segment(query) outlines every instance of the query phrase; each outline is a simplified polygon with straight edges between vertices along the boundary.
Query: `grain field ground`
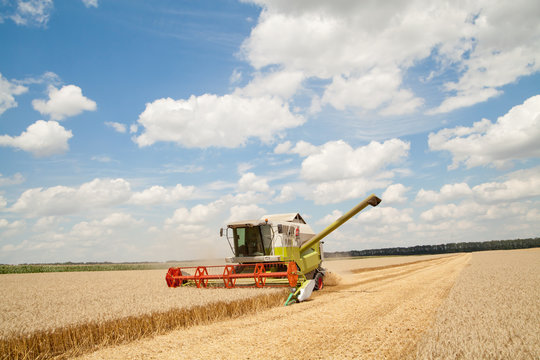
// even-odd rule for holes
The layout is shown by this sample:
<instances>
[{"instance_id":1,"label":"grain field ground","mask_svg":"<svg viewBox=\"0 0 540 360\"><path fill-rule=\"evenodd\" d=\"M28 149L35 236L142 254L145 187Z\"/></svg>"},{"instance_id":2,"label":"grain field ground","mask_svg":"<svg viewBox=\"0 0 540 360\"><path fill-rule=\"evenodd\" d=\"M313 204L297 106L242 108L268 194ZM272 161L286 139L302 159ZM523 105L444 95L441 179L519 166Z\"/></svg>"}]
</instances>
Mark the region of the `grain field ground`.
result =
<instances>
[{"instance_id":1,"label":"grain field ground","mask_svg":"<svg viewBox=\"0 0 540 360\"><path fill-rule=\"evenodd\" d=\"M417 359L540 359L540 249L526 249L528 250L494 251L474 253L472 264L464 269L448 297L438 311L434 325L418 345Z\"/></svg>"},{"instance_id":2,"label":"grain field ground","mask_svg":"<svg viewBox=\"0 0 540 360\"><path fill-rule=\"evenodd\" d=\"M238 289L234 290L185 288L169 289L165 284L163 271L138 271L109 273L2 275L0 281L3 291L0 295L0 326L5 338L0 337L0 359L69 358L80 355L79 359L252 359L262 358L283 359L294 358L329 359L540 359L540 302L537 297L540 286L540 249L462 254L338 260L326 261L325 265L331 272L324 290L313 294L311 300L288 307L281 306L286 296L281 289Z\"/></svg>"},{"instance_id":3,"label":"grain field ground","mask_svg":"<svg viewBox=\"0 0 540 360\"><path fill-rule=\"evenodd\" d=\"M421 258L411 264L398 266L398 262L381 264L370 270L354 273L356 259L325 263L327 267L340 275L342 279L339 285L330 287L314 295L311 300L288 307L278 307L233 319L184 329L124 345L105 348L82 357L86 359L247 359L267 358L278 359L302 358L317 359L385 358L394 359L415 357L417 344L432 323L438 308L443 303L459 274L472 258L470 253L449 256Z\"/></svg>"},{"instance_id":4,"label":"grain field ground","mask_svg":"<svg viewBox=\"0 0 540 360\"><path fill-rule=\"evenodd\" d=\"M129 271L111 271L64 273L8 274L0 275L0 339L19 335L30 334L36 331L51 330L67 326L84 324L92 322L98 323L131 316L139 316L155 312L162 312L174 309L205 305L217 301L232 301L254 297L263 294L274 293L277 289L258 289L248 288L225 291L221 289L208 289L201 291L196 288L184 288L180 291L167 287L165 280L166 270L133 270Z\"/></svg>"},{"instance_id":5,"label":"grain field ground","mask_svg":"<svg viewBox=\"0 0 540 360\"><path fill-rule=\"evenodd\" d=\"M185 288L179 289L168 288L165 281L166 270L134 270L130 271L111 271L64 273L14 274L0 274L0 359L45 359L57 356L69 357L91 351L107 345L119 344L180 328L238 316L281 304L285 289L253 289L247 288L234 290Z\"/></svg>"}]
</instances>

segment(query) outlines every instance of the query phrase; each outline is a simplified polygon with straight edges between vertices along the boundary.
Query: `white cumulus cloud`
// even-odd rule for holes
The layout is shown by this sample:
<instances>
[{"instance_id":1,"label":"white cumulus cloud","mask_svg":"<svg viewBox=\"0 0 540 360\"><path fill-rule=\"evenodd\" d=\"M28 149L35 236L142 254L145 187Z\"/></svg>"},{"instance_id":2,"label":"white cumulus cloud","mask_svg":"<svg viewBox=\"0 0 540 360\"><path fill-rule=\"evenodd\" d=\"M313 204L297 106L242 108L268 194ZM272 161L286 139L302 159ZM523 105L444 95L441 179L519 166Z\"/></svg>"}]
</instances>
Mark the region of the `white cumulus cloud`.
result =
<instances>
[{"instance_id":1,"label":"white cumulus cloud","mask_svg":"<svg viewBox=\"0 0 540 360\"><path fill-rule=\"evenodd\" d=\"M391 167L401 164L407 158L410 144L399 139L391 139L381 143L373 141L367 145L354 148L342 140L328 142L316 148L304 144L301 148L310 150L304 152L310 154L302 161L301 177L314 187L310 196L318 204L336 203L347 199L363 197L371 189L385 188L391 184L390 180L395 176L397 171Z\"/></svg>"},{"instance_id":2,"label":"white cumulus cloud","mask_svg":"<svg viewBox=\"0 0 540 360\"><path fill-rule=\"evenodd\" d=\"M41 216L64 215L76 213L84 211L91 211L96 208L100 208L112 206L124 203L131 198L130 184L125 180L120 178L116 179L100 179L98 178L77 187L57 186L44 189L42 188L35 188L26 190L9 210L14 212L18 212L30 216Z\"/></svg>"},{"instance_id":3,"label":"white cumulus cloud","mask_svg":"<svg viewBox=\"0 0 540 360\"><path fill-rule=\"evenodd\" d=\"M270 95L276 95L286 100L296 93L304 79L303 73L299 71L284 71L277 71L266 74L260 73L256 73L253 79L243 88L236 89L235 93L241 95L252 97L262 97Z\"/></svg>"},{"instance_id":4,"label":"white cumulus cloud","mask_svg":"<svg viewBox=\"0 0 540 360\"><path fill-rule=\"evenodd\" d=\"M259 177L252 172L248 172L242 176L238 182L238 190L242 192L252 191L257 192L268 192L270 189L266 179Z\"/></svg>"},{"instance_id":5,"label":"white cumulus cloud","mask_svg":"<svg viewBox=\"0 0 540 360\"><path fill-rule=\"evenodd\" d=\"M283 154L288 153L291 149L292 145L290 141L285 141L285 142L278 144L274 149L274 153L279 154Z\"/></svg>"},{"instance_id":6,"label":"white cumulus cloud","mask_svg":"<svg viewBox=\"0 0 540 360\"><path fill-rule=\"evenodd\" d=\"M450 219L467 218L480 215L486 212L486 207L476 203L472 201L467 201L457 205L453 203L440 205L436 205L432 208L428 210L421 213L420 218L425 221L432 222L430 221L446 220Z\"/></svg>"},{"instance_id":7,"label":"white cumulus cloud","mask_svg":"<svg viewBox=\"0 0 540 360\"><path fill-rule=\"evenodd\" d=\"M383 177L376 177L372 179L368 178L356 178L339 180L327 181L316 184L314 190L306 196L312 199L317 204L325 205L323 204L336 203L350 199L359 199L365 197L367 193L375 189L380 189L389 185L391 181Z\"/></svg>"},{"instance_id":8,"label":"white cumulus cloud","mask_svg":"<svg viewBox=\"0 0 540 360\"><path fill-rule=\"evenodd\" d=\"M237 69L234 69L233 72L230 77L229 80L230 83L233 84L240 82L242 80L242 76L243 76L241 71Z\"/></svg>"},{"instance_id":9,"label":"white cumulus cloud","mask_svg":"<svg viewBox=\"0 0 540 360\"><path fill-rule=\"evenodd\" d=\"M515 202L507 202L504 206L484 204L469 200L466 200L458 204L450 203L437 205L430 209L421 213L420 218L425 221L430 222L440 222L444 223L449 220L464 219L473 220L473 223L479 224L485 221L504 219L508 220L509 218L518 217L525 221L530 213L531 209L526 204Z\"/></svg>"},{"instance_id":10,"label":"white cumulus cloud","mask_svg":"<svg viewBox=\"0 0 540 360\"><path fill-rule=\"evenodd\" d=\"M459 198L472 196L473 192L469 186L465 183L458 183L454 184L446 184L442 186L439 192L428 190L420 189L417 194L416 200L422 202L439 202L452 201Z\"/></svg>"},{"instance_id":11,"label":"white cumulus cloud","mask_svg":"<svg viewBox=\"0 0 540 360\"><path fill-rule=\"evenodd\" d=\"M82 0L82 1L87 8L93 7L97 8L98 6L98 0Z\"/></svg>"},{"instance_id":12,"label":"white cumulus cloud","mask_svg":"<svg viewBox=\"0 0 540 360\"><path fill-rule=\"evenodd\" d=\"M361 177L366 178L371 178L379 176L388 165L398 164L408 156L408 152L410 148L410 144L399 139L391 139L381 143L376 141L372 141L367 145L354 148L342 140L328 142L318 147L318 151L308 156L302 163L302 168L301 173L303 178L309 181L326 181Z\"/></svg>"},{"instance_id":13,"label":"white cumulus cloud","mask_svg":"<svg viewBox=\"0 0 540 360\"><path fill-rule=\"evenodd\" d=\"M26 224L23 220L18 220L11 222L5 219L0 218L0 239L5 240L3 239L11 240L10 238L20 233L26 229ZM2 247L2 251L7 251L15 249L14 245L7 244Z\"/></svg>"},{"instance_id":14,"label":"white cumulus cloud","mask_svg":"<svg viewBox=\"0 0 540 360\"><path fill-rule=\"evenodd\" d=\"M497 203L509 201L515 201L524 199L533 198L540 195L540 167L534 167L529 169L516 171L506 175L504 181L495 181L483 183L471 187L466 183L444 184L439 191L427 190L421 189L417 194L416 201L425 202L436 202L440 203L456 201L460 199L469 200L473 199L478 202L485 203Z\"/></svg>"},{"instance_id":15,"label":"white cumulus cloud","mask_svg":"<svg viewBox=\"0 0 540 360\"><path fill-rule=\"evenodd\" d=\"M226 222L240 221L242 220L257 219L264 215L267 211L265 209L260 207L255 204L250 204L248 205L235 205L230 208L230 215Z\"/></svg>"},{"instance_id":16,"label":"white cumulus cloud","mask_svg":"<svg viewBox=\"0 0 540 360\"><path fill-rule=\"evenodd\" d=\"M293 147L290 141L287 141L283 143L278 144L274 149L274 153L279 154L285 154L289 153L293 154L297 154L303 157L305 157L309 155L314 154L318 152L317 146L311 144L305 141L301 140Z\"/></svg>"},{"instance_id":17,"label":"white cumulus cloud","mask_svg":"<svg viewBox=\"0 0 540 360\"><path fill-rule=\"evenodd\" d=\"M133 140L141 147L151 145L158 141L174 142L188 148L226 147L231 148L242 146L251 138L258 138L264 143L270 143L286 129L302 125L305 121L302 116L291 113L287 104L276 97L263 97L251 98L235 95L229 95L219 96L207 94L200 96L192 96L186 100L174 100L170 98L160 99L146 105L146 109L139 116L138 123L144 127L144 132Z\"/></svg>"},{"instance_id":18,"label":"white cumulus cloud","mask_svg":"<svg viewBox=\"0 0 540 360\"><path fill-rule=\"evenodd\" d=\"M382 206L378 206L367 211L363 212L354 218L353 222L356 222L364 224L380 224L378 225L385 224L410 223L414 220L411 218L412 209L408 209L400 210L392 207Z\"/></svg>"},{"instance_id":19,"label":"white cumulus cloud","mask_svg":"<svg viewBox=\"0 0 540 360\"><path fill-rule=\"evenodd\" d=\"M116 131L120 133L126 133L127 129L126 125L121 123L115 122L105 122L106 125L112 128Z\"/></svg>"},{"instance_id":20,"label":"white cumulus cloud","mask_svg":"<svg viewBox=\"0 0 540 360\"><path fill-rule=\"evenodd\" d=\"M24 86L11 82L3 77L0 72L0 115L2 115L7 109L12 108L17 106L17 103L14 98L14 95L20 95L28 91L28 88Z\"/></svg>"},{"instance_id":21,"label":"white cumulus cloud","mask_svg":"<svg viewBox=\"0 0 540 360\"><path fill-rule=\"evenodd\" d=\"M538 19L540 12L540 3L523 0L510 3L505 1L489 2L478 1L478 11L470 22L473 26L468 41L471 45L470 56L461 58L464 71L457 81L450 81L445 84L446 90L452 95L431 113L446 112L461 107L484 101L501 93L500 87L514 82L521 77L529 75L540 70L540 26Z\"/></svg>"},{"instance_id":22,"label":"white cumulus cloud","mask_svg":"<svg viewBox=\"0 0 540 360\"><path fill-rule=\"evenodd\" d=\"M293 200L296 198L297 194L293 187L289 185L284 185L281 190L279 194L279 195L273 200L278 203L288 202Z\"/></svg>"},{"instance_id":23,"label":"white cumulus cloud","mask_svg":"<svg viewBox=\"0 0 540 360\"><path fill-rule=\"evenodd\" d=\"M174 226L194 224L203 224L208 223L223 209L224 201L218 200L207 205L199 204L195 206L190 209L184 207L176 209L172 217L165 220L165 224L169 226Z\"/></svg>"},{"instance_id":24,"label":"white cumulus cloud","mask_svg":"<svg viewBox=\"0 0 540 360\"><path fill-rule=\"evenodd\" d=\"M54 7L53 0L17 0L17 7L15 12L10 18L18 25L24 25L42 27L46 27L50 17L53 7Z\"/></svg>"},{"instance_id":25,"label":"white cumulus cloud","mask_svg":"<svg viewBox=\"0 0 540 360\"><path fill-rule=\"evenodd\" d=\"M24 176L20 173L16 173L11 177L4 177L1 173L0 176L0 187L5 186L19 184L23 183L25 180Z\"/></svg>"},{"instance_id":26,"label":"white cumulus cloud","mask_svg":"<svg viewBox=\"0 0 540 360\"><path fill-rule=\"evenodd\" d=\"M489 182L480 184L471 188L476 199L485 202L495 202L512 201L532 198L536 196L540 196L540 167L536 167L530 169L517 171L508 175L508 180L500 182Z\"/></svg>"},{"instance_id":27,"label":"white cumulus cloud","mask_svg":"<svg viewBox=\"0 0 540 360\"><path fill-rule=\"evenodd\" d=\"M349 107L356 107L371 110L381 108L380 113L384 115L394 115L410 113L415 111L423 104L423 100L415 97L411 91L406 89L400 89L402 78L401 72L397 69L390 70L374 69L370 72L357 77L344 77L340 75L334 77L332 83L327 87L321 100L322 104L330 104L335 108L339 110L343 110Z\"/></svg>"},{"instance_id":28,"label":"white cumulus cloud","mask_svg":"<svg viewBox=\"0 0 540 360\"><path fill-rule=\"evenodd\" d=\"M503 86L540 70L540 25L538 18L540 7L539 2L524 0L513 2L480 0L464 2L436 2L425 0L404 2L328 1L323 0L297 1L251 0L263 9L256 25L242 45L242 55L257 69L277 66L284 71L301 71L306 79L315 78L333 81L324 89L323 104L329 104L338 109L353 107L376 111L383 116L410 113L422 108L423 100L403 83L410 69L425 60L437 63L438 69L432 76L426 78L428 82L443 82L442 92L446 99L430 113L442 113L481 102L500 94ZM315 100L314 110L319 107Z\"/></svg>"},{"instance_id":29,"label":"white cumulus cloud","mask_svg":"<svg viewBox=\"0 0 540 360\"><path fill-rule=\"evenodd\" d=\"M69 149L68 140L73 136L71 131L67 130L55 121L47 121L39 120L31 125L19 136L0 135L0 146L8 146L23 150L31 153L37 157L45 157L64 153Z\"/></svg>"},{"instance_id":30,"label":"white cumulus cloud","mask_svg":"<svg viewBox=\"0 0 540 360\"><path fill-rule=\"evenodd\" d=\"M45 115L50 115L52 120L61 120L67 117L75 116L85 111L95 111L97 107L96 103L92 100L84 96L80 87L73 85L67 85L59 89L51 85L48 90L49 100L36 99L32 101L34 109Z\"/></svg>"},{"instance_id":31,"label":"white cumulus cloud","mask_svg":"<svg viewBox=\"0 0 540 360\"><path fill-rule=\"evenodd\" d=\"M403 203L407 201L407 197L405 195L406 192L410 190L410 187L406 187L402 184L392 184L386 188L381 197L385 204L399 203Z\"/></svg>"},{"instance_id":32,"label":"white cumulus cloud","mask_svg":"<svg viewBox=\"0 0 540 360\"><path fill-rule=\"evenodd\" d=\"M105 236L110 236L116 230L129 228L141 224L142 220L136 220L132 215L120 212L115 212L100 220L85 221L75 224L68 235L78 238L86 238L97 241L96 239Z\"/></svg>"},{"instance_id":33,"label":"white cumulus cloud","mask_svg":"<svg viewBox=\"0 0 540 360\"><path fill-rule=\"evenodd\" d=\"M332 213L328 214L322 218L318 221L317 222L318 225L327 226L331 224L343 215L343 213L339 210L333 210Z\"/></svg>"},{"instance_id":34,"label":"white cumulus cloud","mask_svg":"<svg viewBox=\"0 0 540 360\"><path fill-rule=\"evenodd\" d=\"M540 106L540 94L526 100L523 104L515 106L506 114L498 118L495 124L486 119L474 123L472 127L458 127L450 129L443 129L436 133L430 133L428 142L430 149L434 151L449 151L452 155L453 161L449 168L456 169L462 162L467 168L490 165L500 168L506 166L514 160L536 157L540 157Z\"/></svg>"},{"instance_id":35,"label":"white cumulus cloud","mask_svg":"<svg viewBox=\"0 0 540 360\"><path fill-rule=\"evenodd\" d=\"M420 218L426 222L442 226L453 220L465 219L474 223L479 227L484 226L488 228L499 227L507 222L521 224L522 229L534 229L535 212L538 207L538 202L534 199L540 195L540 166L529 169L516 171L505 176L507 180L487 182L471 187L464 183L452 184L445 184L440 191L429 191L421 190L417 196L417 200L439 202L435 206L421 213ZM497 225L491 221L505 220Z\"/></svg>"},{"instance_id":36,"label":"white cumulus cloud","mask_svg":"<svg viewBox=\"0 0 540 360\"><path fill-rule=\"evenodd\" d=\"M175 187L167 188L160 186L153 186L140 192L133 193L129 203L141 205L148 205L170 203L191 198L194 192L195 188L194 186L184 186L178 183Z\"/></svg>"}]
</instances>

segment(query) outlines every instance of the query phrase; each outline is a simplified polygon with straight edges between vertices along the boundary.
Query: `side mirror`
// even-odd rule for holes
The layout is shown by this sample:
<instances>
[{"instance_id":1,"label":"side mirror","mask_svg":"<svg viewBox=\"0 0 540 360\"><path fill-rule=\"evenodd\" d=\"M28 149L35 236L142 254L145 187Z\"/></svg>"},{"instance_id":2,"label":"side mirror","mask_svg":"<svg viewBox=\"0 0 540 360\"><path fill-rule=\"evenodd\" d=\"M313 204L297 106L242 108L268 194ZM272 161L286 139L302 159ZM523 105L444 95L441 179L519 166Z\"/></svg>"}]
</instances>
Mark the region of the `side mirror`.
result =
<instances>
[{"instance_id":1,"label":"side mirror","mask_svg":"<svg viewBox=\"0 0 540 360\"><path fill-rule=\"evenodd\" d=\"M220 228L220 237L223 237L223 228Z\"/></svg>"},{"instance_id":2,"label":"side mirror","mask_svg":"<svg viewBox=\"0 0 540 360\"><path fill-rule=\"evenodd\" d=\"M278 233L282 234L280 233L283 233L283 229L282 224L279 224L277 225Z\"/></svg>"}]
</instances>

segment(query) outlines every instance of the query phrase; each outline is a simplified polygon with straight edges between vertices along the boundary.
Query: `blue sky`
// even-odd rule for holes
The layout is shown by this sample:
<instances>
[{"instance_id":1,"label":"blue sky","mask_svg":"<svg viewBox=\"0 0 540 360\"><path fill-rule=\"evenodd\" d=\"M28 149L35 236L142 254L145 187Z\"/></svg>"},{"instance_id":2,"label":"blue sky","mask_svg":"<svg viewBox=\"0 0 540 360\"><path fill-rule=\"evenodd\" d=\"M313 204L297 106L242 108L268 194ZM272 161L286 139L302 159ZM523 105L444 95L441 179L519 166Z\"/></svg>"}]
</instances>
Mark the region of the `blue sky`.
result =
<instances>
[{"instance_id":1,"label":"blue sky","mask_svg":"<svg viewBox=\"0 0 540 360\"><path fill-rule=\"evenodd\" d=\"M380 206L361 213L326 239L325 249L330 251L530 237L540 234L540 4L533 1L474 1L467 4L443 4L427 1L373 3L349 1L162 1L158 2L86 0L76 1L30 0L0 0L0 263L75 261L157 261L229 256L227 241L218 237L219 230L227 221L258 217L271 213L300 212L317 232L372 192L384 199Z\"/></svg>"}]
</instances>

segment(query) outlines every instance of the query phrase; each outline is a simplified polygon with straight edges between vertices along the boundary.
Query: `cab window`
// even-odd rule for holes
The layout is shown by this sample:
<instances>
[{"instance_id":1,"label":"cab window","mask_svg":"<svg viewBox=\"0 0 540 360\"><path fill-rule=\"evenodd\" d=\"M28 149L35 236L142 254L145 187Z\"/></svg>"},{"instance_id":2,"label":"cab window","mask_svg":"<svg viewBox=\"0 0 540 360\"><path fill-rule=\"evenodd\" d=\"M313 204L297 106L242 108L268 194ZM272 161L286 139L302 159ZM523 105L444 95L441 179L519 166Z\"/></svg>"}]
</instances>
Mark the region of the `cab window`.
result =
<instances>
[{"instance_id":1,"label":"cab window","mask_svg":"<svg viewBox=\"0 0 540 360\"><path fill-rule=\"evenodd\" d=\"M261 237L260 227L256 226L255 227L239 228L234 228L233 230L235 250L238 257L245 256L260 256L265 254ZM264 239L267 236L263 236Z\"/></svg>"}]
</instances>

